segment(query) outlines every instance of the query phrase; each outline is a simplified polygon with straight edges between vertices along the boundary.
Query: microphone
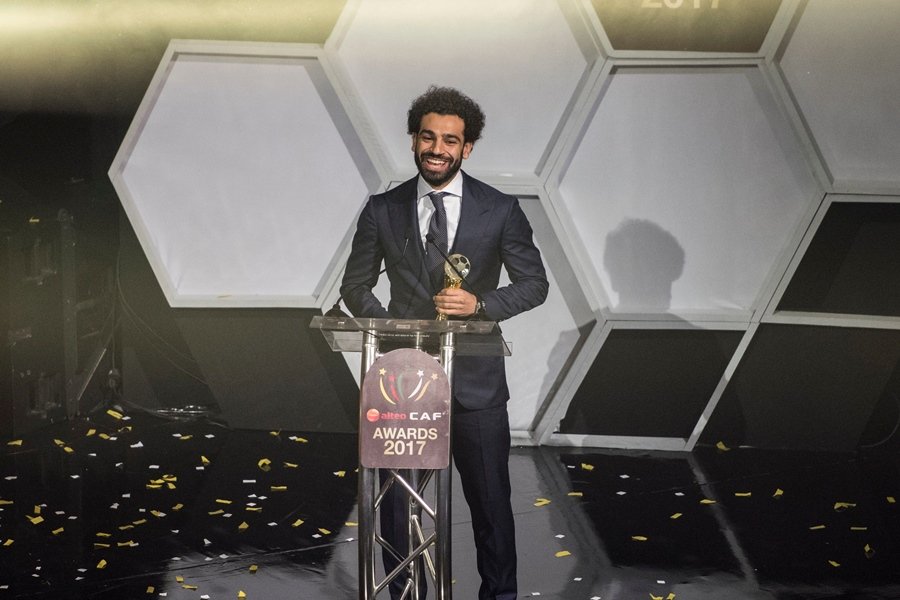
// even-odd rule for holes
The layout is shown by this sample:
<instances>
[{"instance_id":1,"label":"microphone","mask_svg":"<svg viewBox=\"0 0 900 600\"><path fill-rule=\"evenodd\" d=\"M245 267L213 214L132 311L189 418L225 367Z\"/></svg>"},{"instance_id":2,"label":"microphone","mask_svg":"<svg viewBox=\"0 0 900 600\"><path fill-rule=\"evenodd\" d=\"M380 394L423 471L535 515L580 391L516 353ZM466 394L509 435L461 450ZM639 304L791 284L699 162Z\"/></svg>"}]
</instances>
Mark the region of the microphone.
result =
<instances>
[{"instance_id":1,"label":"microphone","mask_svg":"<svg viewBox=\"0 0 900 600\"><path fill-rule=\"evenodd\" d=\"M411 234L409 229L406 229L403 250L397 260L381 269L375 276L375 283L379 277L389 269L397 265L404 258L408 247ZM340 304L344 297L344 294L340 294L334 305L323 315L326 317L337 317L350 318L340 307ZM356 284L347 291L354 291L358 288L368 284L364 282Z\"/></svg>"}]
</instances>

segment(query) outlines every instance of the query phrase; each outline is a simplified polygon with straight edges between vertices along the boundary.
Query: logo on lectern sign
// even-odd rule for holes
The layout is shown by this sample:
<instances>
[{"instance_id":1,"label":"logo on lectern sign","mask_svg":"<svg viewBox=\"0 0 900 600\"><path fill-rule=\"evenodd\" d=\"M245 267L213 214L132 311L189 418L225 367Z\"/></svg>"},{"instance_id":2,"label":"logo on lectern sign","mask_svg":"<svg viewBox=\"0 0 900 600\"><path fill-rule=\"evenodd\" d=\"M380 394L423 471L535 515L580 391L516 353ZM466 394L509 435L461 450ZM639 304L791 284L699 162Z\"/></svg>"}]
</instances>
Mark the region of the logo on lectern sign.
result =
<instances>
[{"instance_id":1,"label":"logo on lectern sign","mask_svg":"<svg viewBox=\"0 0 900 600\"><path fill-rule=\"evenodd\" d=\"M396 468L441 469L449 467L450 409L450 387L448 377L438 361L426 353L419 350L406 348L392 351L378 358L365 375L362 388L360 407L360 461L364 468Z\"/></svg>"}]
</instances>

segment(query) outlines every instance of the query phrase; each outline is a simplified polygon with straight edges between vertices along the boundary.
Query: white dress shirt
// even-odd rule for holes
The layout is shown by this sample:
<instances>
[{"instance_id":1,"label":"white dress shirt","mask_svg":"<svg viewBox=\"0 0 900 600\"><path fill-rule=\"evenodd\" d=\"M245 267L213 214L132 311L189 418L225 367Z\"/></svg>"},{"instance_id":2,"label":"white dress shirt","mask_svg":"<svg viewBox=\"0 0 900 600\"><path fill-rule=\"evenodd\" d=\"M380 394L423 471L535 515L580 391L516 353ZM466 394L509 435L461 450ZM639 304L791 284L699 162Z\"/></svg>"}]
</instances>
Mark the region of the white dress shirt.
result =
<instances>
[{"instance_id":1,"label":"white dress shirt","mask_svg":"<svg viewBox=\"0 0 900 600\"><path fill-rule=\"evenodd\" d=\"M418 199L417 204L417 211L420 235L426 251L430 250L426 239L431 218L435 210L432 201L427 195L435 191L440 191L445 193L443 200L446 212L448 240L448 253L452 250L460 219L462 197L463 177L461 172L457 172L454 178L441 190L435 190L419 176L417 186Z\"/></svg>"}]
</instances>

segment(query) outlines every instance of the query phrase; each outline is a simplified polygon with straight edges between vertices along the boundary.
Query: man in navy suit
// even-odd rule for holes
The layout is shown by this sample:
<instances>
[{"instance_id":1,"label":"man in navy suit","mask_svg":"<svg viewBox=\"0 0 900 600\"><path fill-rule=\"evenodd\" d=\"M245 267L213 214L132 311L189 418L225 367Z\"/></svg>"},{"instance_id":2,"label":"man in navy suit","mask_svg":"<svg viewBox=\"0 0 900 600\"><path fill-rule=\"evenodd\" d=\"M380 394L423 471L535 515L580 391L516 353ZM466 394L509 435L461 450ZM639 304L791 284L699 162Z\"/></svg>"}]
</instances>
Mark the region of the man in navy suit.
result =
<instances>
[{"instance_id":1,"label":"man in navy suit","mask_svg":"<svg viewBox=\"0 0 900 600\"><path fill-rule=\"evenodd\" d=\"M546 273L529 224L516 198L509 196L459 170L470 155L484 125L484 115L477 103L455 89L432 86L412 103L408 113L408 130L419 175L384 193L372 196L360 214L340 293L353 314L361 317L430 319L441 313L451 318L474 318L502 321L544 303L548 289ZM507 406L509 397L503 357L456 357L452 385L452 452L472 518L478 570L482 580L478 600L513 600L517 593L515 536L508 465L510 442ZM405 549L407 529L405 499L399 492L381 511L381 534L397 548ZM463 254L472 264L463 288L443 288L443 261L436 247L442 251ZM386 309L372 293L383 261L390 284L390 301ZM388 573L399 562L386 551L384 559ZM390 592L396 600L403 588L403 581L395 581ZM506 269L510 284L499 287L501 267Z\"/></svg>"}]
</instances>

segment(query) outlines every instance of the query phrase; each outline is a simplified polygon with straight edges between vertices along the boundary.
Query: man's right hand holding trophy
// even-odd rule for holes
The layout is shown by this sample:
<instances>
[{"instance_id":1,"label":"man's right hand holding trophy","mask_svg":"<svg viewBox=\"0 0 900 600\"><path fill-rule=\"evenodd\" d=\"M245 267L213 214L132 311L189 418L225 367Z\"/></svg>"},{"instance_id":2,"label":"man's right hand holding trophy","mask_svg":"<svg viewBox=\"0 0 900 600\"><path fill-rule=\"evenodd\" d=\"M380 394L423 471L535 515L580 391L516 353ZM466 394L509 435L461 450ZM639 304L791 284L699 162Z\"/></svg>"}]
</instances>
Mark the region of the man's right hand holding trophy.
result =
<instances>
[{"instance_id":1,"label":"man's right hand holding trophy","mask_svg":"<svg viewBox=\"0 0 900 600\"><path fill-rule=\"evenodd\" d=\"M468 258L460 254L450 254L444 264L444 288L457 289L461 288L463 280L468 274L471 266ZM442 321L449 319L447 314L439 313L435 319Z\"/></svg>"}]
</instances>

